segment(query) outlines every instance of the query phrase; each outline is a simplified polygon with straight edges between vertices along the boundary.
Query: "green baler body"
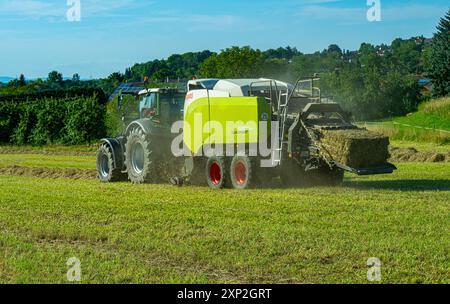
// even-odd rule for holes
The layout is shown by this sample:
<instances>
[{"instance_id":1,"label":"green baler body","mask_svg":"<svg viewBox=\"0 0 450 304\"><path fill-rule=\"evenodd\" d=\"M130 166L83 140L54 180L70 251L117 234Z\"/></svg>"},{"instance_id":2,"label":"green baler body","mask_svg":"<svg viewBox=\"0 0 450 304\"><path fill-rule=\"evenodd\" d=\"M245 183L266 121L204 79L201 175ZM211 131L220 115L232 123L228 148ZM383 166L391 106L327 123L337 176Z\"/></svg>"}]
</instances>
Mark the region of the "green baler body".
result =
<instances>
[{"instance_id":1,"label":"green baler body","mask_svg":"<svg viewBox=\"0 0 450 304\"><path fill-rule=\"evenodd\" d=\"M189 150L194 154L198 152L205 145L214 144L219 145L242 144L257 144L260 137L260 122L263 121L267 123L267 136L270 136L271 106L264 98L258 97L206 97L195 100L185 109L184 118L184 142Z\"/></svg>"}]
</instances>

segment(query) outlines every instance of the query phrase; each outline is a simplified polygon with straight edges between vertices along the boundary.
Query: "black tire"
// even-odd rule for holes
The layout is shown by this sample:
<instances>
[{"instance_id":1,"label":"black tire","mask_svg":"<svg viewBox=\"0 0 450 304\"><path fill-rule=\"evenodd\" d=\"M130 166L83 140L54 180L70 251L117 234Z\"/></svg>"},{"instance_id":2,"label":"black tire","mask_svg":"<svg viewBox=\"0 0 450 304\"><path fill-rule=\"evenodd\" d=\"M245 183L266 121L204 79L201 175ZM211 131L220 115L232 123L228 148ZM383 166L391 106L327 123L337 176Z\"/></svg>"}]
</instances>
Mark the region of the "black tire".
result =
<instances>
[{"instance_id":1,"label":"black tire","mask_svg":"<svg viewBox=\"0 0 450 304\"><path fill-rule=\"evenodd\" d=\"M123 180L125 176L121 172L121 168L115 168L113 154L108 144L102 144L99 148L96 155L96 161L97 175L100 181L106 183L111 182L115 182Z\"/></svg>"},{"instance_id":2,"label":"black tire","mask_svg":"<svg viewBox=\"0 0 450 304\"><path fill-rule=\"evenodd\" d=\"M125 163L127 170L129 180L133 183L138 184L152 182L154 178L152 175L154 174L153 170L154 166L152 155L151 143L142 129L136 128L131 131L127 137L125 153Z\"/></svg>"},{"instance_id":3,"label":"black tire","mask_svg":"<svg viewBox=\"0 0 450 304\"><path fill-rule=\"evenodd\" d=\"M232 160L230 167L230 175L231 183L234 189L239 189L239 190L252 188L257 186L257 173L255 164L255 160L247 156L239 156L235 155Z\"/></svg>"},{"instance_id":4,"label":"black tire","mask_svg":"<svg viewBox=\"0 0 450 304\"><path fill-rule=\"evenodd\" d=\"M209 157L206 163L205 172L206 181L208 185L211 189L221 189L227 186L229 178L229 174L227 170L226 159L223 157L219 157L213 156Z\"/></svg>"}]
</instances>

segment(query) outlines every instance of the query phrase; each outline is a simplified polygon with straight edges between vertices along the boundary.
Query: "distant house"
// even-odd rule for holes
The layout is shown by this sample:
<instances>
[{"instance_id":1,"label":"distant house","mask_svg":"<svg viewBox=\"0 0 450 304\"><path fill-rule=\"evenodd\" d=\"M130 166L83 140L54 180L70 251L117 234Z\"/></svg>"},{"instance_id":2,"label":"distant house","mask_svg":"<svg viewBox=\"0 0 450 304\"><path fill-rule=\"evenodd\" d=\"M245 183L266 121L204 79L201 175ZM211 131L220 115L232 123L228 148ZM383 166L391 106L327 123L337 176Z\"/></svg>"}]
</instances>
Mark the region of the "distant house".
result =
<instances>
[{"instance_id":1,"label":"distant house","mask_svg":"<svg viewBox=\"0 0 450 304\"><path fill-rule=\"evenodd\" d=\"M418 84L422 91L423 92L421 92L423 96L429 96L433 87L432 79L426 78L421 78L417 80Z\"/></svg>"},{"instance_id":2,"label":"distant house","mask_svg":"<svg viewBox=\"0 0 450 304\"><path fill-rule=\"evenodd\" d=\"M381 57L384 57L386 52L384 51L386 50L381 49L380 47L377 51L377 55Z\"/></svg>"},{"instance_id":3,"label":"distant house","mask_svg":"<svg viewBox=\"0 0 450 304\"><path fill-rule=\"evenodd\" d=\"M431 44L433 42L433 38L426 38L422 37L418 37L416 38L415 39L415 43L418 45L422 44L427 45Z\"/></svg>"}]
</instances>

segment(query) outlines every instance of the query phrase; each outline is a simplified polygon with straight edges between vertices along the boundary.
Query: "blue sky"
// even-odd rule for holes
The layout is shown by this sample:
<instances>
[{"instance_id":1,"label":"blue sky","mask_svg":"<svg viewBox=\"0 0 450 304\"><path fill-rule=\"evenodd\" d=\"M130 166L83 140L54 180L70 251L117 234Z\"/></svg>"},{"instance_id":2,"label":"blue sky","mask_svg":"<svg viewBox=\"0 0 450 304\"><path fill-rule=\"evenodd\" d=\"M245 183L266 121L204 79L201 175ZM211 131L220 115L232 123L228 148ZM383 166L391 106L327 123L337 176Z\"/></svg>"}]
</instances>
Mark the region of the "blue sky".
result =
<instances>
[{"instance_id":1,"label":"blue sky","mask_svg":"<svg viewBox=\"0 0 450 304\"><path fill-rule=\"evenodd\" d=\"M135 63L166 57L171 54L208 49L215 51L234 45L242 46L249 45L255 48L265 49L291 45L306 53L324 49L334 42L344 49L357 49L361 42L388 43L398 37L407 38L418 35L431 36L439 20L449 8L448 0L421 1L415 0L381 0L382 22L368 22L366 18L367 0L249 0L245 1L229 0L81 0L81 22L68 22L66 18L67 0L0 0L0 76L17 76L22 73L31 78L46 76L49 71L55 69L68 76L78 72L83 78L102 77L116 71L121 71Z\"/></svg>"}]
</instances>

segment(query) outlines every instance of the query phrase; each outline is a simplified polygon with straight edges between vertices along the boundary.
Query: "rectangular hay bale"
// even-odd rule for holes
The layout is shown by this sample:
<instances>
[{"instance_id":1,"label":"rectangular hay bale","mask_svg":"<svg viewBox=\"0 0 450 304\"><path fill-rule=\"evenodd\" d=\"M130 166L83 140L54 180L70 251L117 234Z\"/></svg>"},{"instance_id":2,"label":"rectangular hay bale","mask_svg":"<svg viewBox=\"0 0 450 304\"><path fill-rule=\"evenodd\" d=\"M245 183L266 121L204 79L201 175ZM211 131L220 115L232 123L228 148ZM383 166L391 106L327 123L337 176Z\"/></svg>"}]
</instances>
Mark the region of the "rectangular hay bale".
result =
<instances>
[{"instance_id":1,"label":"rectangular hay bale","mask_svg":"<svg viewBox=\"0 0 450 304\"><path fill-rule=\"evenodd\" d=\"M389 138L381 134L369 131L366 129L330 130L323 130L319 130L320 138L320 145L322 149L327 151L335 161L356 169L374 167L385 164L389 156Z\"/></svg>"}]
</instances>

